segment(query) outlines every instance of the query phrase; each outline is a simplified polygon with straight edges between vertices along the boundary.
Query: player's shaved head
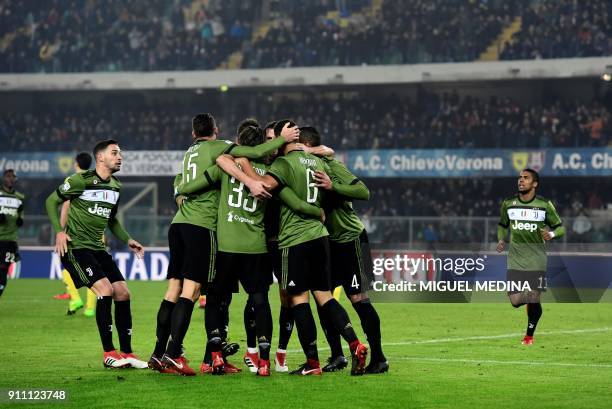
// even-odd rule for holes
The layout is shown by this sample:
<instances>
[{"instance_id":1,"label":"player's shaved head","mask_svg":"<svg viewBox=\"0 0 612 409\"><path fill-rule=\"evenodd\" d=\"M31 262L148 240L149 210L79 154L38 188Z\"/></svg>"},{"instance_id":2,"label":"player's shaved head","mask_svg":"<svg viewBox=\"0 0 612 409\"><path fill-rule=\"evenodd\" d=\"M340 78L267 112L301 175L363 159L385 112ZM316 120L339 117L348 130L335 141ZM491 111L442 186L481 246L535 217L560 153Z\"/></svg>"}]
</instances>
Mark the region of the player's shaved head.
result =
<instances>
[{"instance_id":1,"label":"player's shaved head","mask_svg":"<svg viewBox=\"0 0 612 409\"><path fill-rule=\"evenodd\" d=\"M321 146L321 138L320 134L316 128L311 126L299 127L300 133L299 138L299 142L311 147Z\"/></svg>"}]
</instances>

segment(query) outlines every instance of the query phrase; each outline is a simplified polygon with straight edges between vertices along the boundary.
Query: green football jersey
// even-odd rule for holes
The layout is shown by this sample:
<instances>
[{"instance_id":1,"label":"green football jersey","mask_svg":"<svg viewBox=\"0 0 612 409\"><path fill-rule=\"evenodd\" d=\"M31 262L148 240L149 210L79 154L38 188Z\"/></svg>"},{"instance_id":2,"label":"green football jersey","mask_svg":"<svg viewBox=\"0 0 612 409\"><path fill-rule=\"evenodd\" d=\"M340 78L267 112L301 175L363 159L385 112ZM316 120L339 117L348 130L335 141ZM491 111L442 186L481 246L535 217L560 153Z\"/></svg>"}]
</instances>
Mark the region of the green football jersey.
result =
<instances>
[{"instance_id":1,"label":"green football jersey","mask_svg":"<svg viewBox=\"0 0 612 409\"><path fill-rule=\"evenodd\" d=\"M552 202L540 196L535 196L530 202L522 202L518 195L502 201L499 226L505 229L510 229L510 242L507 263L507 269L525 271L547 271L547 259L545 242L541 236L541 231L547 226L551 229L555 229L563 224Z\"/></svg>"},{"instance_id":2,"label":"green football jersey","mask_svg":"<svg viewBox=\"0 0 612 409\"><path fill-rule=\"evenodd\" d=\"M0 241L7 241L16 242L18 238L18 233L17 218L23 218L23 208L25 199L24 195L17 191L9 192L0 187L0 214L5 215L6 219L5 223L0 223Z\"/></svg>"},{"instance_id":3,"label":"green football jersey","mask_svg":"<svg viewBox=\"0 0 612 409\"><path fill-rule=\"evenodd\" d=\"M59 197L65 200L70 200L70 208L67 221L66 232L72 240L68 242L69 248L76 249L84 248L96 250L105 250L105 245L103 241L103 235L110 222L116 215L120 196L121 184L113 175L109 180L105 181L99 177L95 170L91 170L75 174L66 178L63 184L59 186L56 192Z\"/></svg>"},{"instance_id":4,"label":"green football jersey","mask_svg":"<svg viewBox=\"0 0 612 409\"><path fill-rule=\"evenodd\" d=\"M322 191L315 185L314 171L323 171L331 176L330 168L319 158L300 150L295 150L276 159L269 170L269 174L277 180L280 186L288 186L294 191L298 198L310 204L320 208L322 201ZM293 211L284 202L281 206L281 216L279 236L279 248L285 248L293 246L322 237L329 235L325 226L318 220Z\"/></svg>"},{"instance_id":5,"label":"green football jersey","mask_svg":"<svg viewBox=\"0 0 612 409\"><path fill-rule=\"evenodd\" d=\"M329 239L335 242L344 243L356 240L364 229L364 226L360 219L353 209L352 201L348 200L344 200L341 196L337 195L339 200L333 200L329 209L326 209L326 220L325 224L329 232ZM328 158L324 158L324 162L328 165L337 183L349 185L357 182L360 180L348 170L344 164L336 159Z\"/></svg>"},{"instance_id":6,"label":"green football jersey","mask_svg":"<svg viewBox=\"0 0 612 409\"><path fill-rule=\"evenodd\" d=\"M219 251L233 253L261 254L267 252L264 218L267 200L262 201L252 196L244 184L215 166L213 169L209 169L209 176L212 181L220 181L221 186L218 213L217 233L218 247ZM252 168L262 177L266 174L267 166L261 162L251 161Z\"/></svg>"},{"instance_id":7,"label":"green football jersey","mask_svg":"<svg viewBox=\"0 0 612 409\"><path fill-rule=\"evenodd\" d=\"M216 230L219 198L219 189L207 189L207 190L186 196L183 202L172 221L172 223L184 223L191 224L206 228L210 230ZM182 171L182 181L187 183L203 175L204 171L215 164L217 157L224 153L233 145L230 141L218 140L208 140L196 141L187 151L184 157Z\"/></svg>"}]
</instances>

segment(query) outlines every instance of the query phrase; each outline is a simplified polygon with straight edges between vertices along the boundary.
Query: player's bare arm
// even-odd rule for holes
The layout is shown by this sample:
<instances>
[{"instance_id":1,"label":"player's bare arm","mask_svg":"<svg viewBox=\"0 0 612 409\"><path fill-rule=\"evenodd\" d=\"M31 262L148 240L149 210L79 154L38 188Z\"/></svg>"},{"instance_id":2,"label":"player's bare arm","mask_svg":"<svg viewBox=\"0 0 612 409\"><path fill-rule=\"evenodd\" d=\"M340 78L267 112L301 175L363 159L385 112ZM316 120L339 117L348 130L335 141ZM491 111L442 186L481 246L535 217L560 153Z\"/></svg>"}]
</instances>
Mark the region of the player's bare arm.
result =
<instances>
[{"instance_id":1,"label":"player's bare arm","mask_svg":"<svg viewBox=\"0 0 612 409\"><path fill-rule=\"evenodd\" d=\"M298 144L298 146L306 152L320 157L332 157L335 155L335 151L331 148L324 145L320 145L313 147L308 146L303 144Z\"/></svg>"},{"instance_id":2,"label":"player's bare arm","mask_svg":"<svg viewBox=\"0 0 612 409\"><path fill-rule=\"evenodd\" d=\"M66 227L68 218L68 214L70 206L70 201L65 201L62 205L60 212L60 221L61 227L64 229Z\"/></svg>"},{"instance_id":3,"label":"player's bare arm","mask_svg":"<svg viewBox=\"0 0 612 409\"><path fill-rule=\"evenodd\" d=\"M252 177L239 167L232 156L224 154L218 157L216 161L217 165L228 174L243 183L249 190L251 195L259 199L267 199L271 198L271 194L268 192L269 188L263 181ZM252 173L256 175L256 173L249 164L248 165ZM244 162L248 162L247 158L242 158Z\"/></svg>"}]
</instances>

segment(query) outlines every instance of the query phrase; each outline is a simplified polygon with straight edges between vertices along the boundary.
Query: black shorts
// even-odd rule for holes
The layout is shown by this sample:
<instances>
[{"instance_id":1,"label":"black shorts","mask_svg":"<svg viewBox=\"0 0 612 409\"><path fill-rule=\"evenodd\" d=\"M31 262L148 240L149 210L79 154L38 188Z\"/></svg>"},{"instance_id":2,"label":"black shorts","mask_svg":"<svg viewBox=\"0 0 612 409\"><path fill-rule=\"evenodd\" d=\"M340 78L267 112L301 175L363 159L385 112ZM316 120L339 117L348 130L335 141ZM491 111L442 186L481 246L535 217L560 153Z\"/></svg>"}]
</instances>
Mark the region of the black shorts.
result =
<instances>
[{"instance_id":1,"label":"black shorts","mask_svg":"<svg viewBox=\"0 0 612 409\"><path fill-rule=\"evenodd\" d=\"M20 259L17 242L13 241L0 241L0 266L7 268L13 263L19 261Z\"/></svg>"},{"instance_id":2,"label":"black shorts","mask_svg":"<svg viewBox=\"0 0 612 409\"><path fill-rule=\"evenodd\" d=\"M241 283L245 291L249 294L260 293L262 292L267 293L272 282L272 275L270 259L267 253L256 254L230 253L218 251L216 271L214 282L210 285L210 291L217 293L238 292L238 282Z\"/></svg>"},{"instance_id":3,"label":"black shorts","mask_svg":"<svg viewBox=\"0 0 612 409\"><path fill-rule=\"evenodd\" d=\"M282 263L281 268L281 273L280 288L286 290L290 295L299 294L309 291L329 291L331 288L331 284L329 264L329 245L327 237L323 237L280 250Z\"/></svg>"},{"instance_id":4,"label":"black shorts","mask_svg":"<svg viewBox=\"0 0 612 409\"><path fill-rule=\"evenodd\" d=\"M373 269L373 265L367 233L364 229L359 237L352 241L344 243L337 243L330 240L330 250L331 268L332 288L342 286L347 295L353 295L364 293L372 288L372 284L374 280Z\"/></svg>"},{"instance_id":5,"label":"black shorts","mask_svg":"<svg viewBox=\"0 0 612 409\"><path fill-rule=\"evenodd\" d=\"M269 241L267 244L268 254L270 262L274 277L276 277L276 280L280 283L282 275L282 256L281 252L278 247L278 241Z\"/></svg>"},{"instance_id":6,"label":"black shorts","mask_svg":"<svg viewBox=\"0 0 612 409\"><path fill-rule=\"evenodd\" d=\"M167 275L167 279L173 278L181 280L185 278L202 284L203 290L204 291L208 283L213 281L215 273L215 261L217 249L216 238L216 233L206 228L190 224L182 223L172 223L168 232L169 249L170 257Z\"/></svg>"},{"instance_id":7,"label":"black shorts","mask_svg":"<svg viewBox=\"0 0 612 409\"><path fill-rule=\"evenodd\" d=\"M110 254L103 250L79 249L71 249L61 259L63 266L70 274L77 289L84 286L91 288L94 283L101 279L106 278L112 283L120 281L126 281Z\"/></svg>"},{"instance_id":8,"label":"black shorts","mask_svg":"<svg viewBox=\"0 0 612 409\"><path fill-rule=\"evenodd\" d=\"M507 282L514 283L510 288L509 294L515 294L523 292L517 288L523 288L526 281L532 291L545 292L547 289L547 279L545 271L531 271L511 270L507 270Z\"/></svg>"}]
</instances>

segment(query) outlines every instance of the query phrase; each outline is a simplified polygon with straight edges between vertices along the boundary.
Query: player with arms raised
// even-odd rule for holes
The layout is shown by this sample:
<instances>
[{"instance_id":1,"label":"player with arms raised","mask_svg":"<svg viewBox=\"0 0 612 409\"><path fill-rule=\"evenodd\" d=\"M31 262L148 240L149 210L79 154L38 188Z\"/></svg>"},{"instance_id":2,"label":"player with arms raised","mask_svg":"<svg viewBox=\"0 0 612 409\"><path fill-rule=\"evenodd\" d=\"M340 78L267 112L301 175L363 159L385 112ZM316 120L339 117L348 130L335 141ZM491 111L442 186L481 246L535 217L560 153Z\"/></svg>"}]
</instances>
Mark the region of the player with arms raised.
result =
<instances>
[{"instance_id":1,"label":"player with arms raised","mask_svg":"<svg viewBox=\"0 0 612 409\"><path fill-rule=\"evenodd\" d=\"M104 352L103 363L105 367L119 368L129 366L140 369L147 368L146 362L140 360L133 354L131 345L132 321L130 302L130 294L124 278L110 254L106 251L103 239L103 233L107 227L118 239L124 243L141 259L145 253L142 245L130 237L116 217L122 184L112 175L120 170L122 162L121 152L116 140L109 139L97 143L93 151L96 165L94 170L74 174L66 179L46 200L46 210L56 234L55 250L60 257L63 265L70 273L76 287L88 286L97 296L96 320ZM58 206L67 201L71 201L65 232L62 227L58 213ZM113 300L115 305L115 323L119 337L121 352L116 351L112 339L113 320L111 314Z\"/></svg>"},{"instance_id":2,"label":"player with arms raised","mask_svg":"<svg viewBox=\"0 0 612 409\"><path fill-rule=\"evenodd\" d=\"M498 240L497 251L501 253L505 247L505 240L510 230L510 242L507 265L507 281L522 287L523 283L528 283L530 290L526 291L519 291L515 289L509 292L509 298L512 305L516 308L527 304L528 322L526 334L522 342L525 346L533 344L533 336L538 322L542 314L540 299L541 292L546 291L547 285L546 273L547 267L546 242L565 234L565 229L557 212L551 201L535 194L539 184L539 175L534 169L526 169L521 171L518 180L518 195L506 199L502 202L500 220L498 228Z\"/></svg>"}]
</instances>

